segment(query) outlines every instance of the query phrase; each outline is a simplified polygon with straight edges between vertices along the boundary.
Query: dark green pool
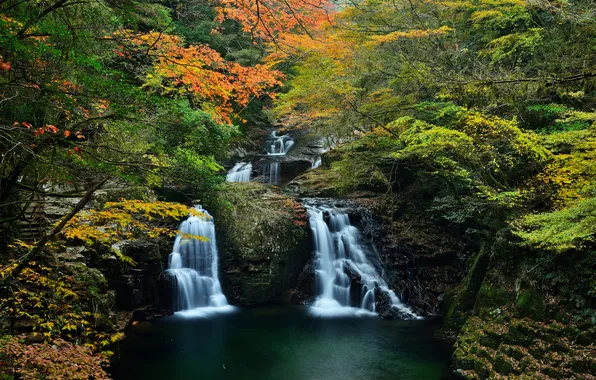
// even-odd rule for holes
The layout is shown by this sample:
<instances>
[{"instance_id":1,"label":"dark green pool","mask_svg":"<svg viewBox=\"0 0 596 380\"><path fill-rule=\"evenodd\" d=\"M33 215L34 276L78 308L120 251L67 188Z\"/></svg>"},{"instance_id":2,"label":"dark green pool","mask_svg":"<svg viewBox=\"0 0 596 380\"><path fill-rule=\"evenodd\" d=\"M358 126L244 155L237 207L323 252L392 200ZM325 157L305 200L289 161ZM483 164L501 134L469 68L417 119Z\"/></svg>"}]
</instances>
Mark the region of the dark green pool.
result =
<instances>
[{"instance_id":1,"label":"dark green pool","mask_svg":"<svg viewBox=\"0 0 596 380\"><path fill-rule=\"evenodd\" d=\"M323 319L310 316L306 307L269 307L258 309L240 310L230 314L222 314L208 318L187 318L173 316L150 323L141 323L135 326L122 344L112 372L115 379L195 379L208 380L217 379L284 380L345 380L446 379L448 374L449 348L432 338L435 325L432 321L389 321L374 317L354 317Z\"/></svg>"}]
</instances>

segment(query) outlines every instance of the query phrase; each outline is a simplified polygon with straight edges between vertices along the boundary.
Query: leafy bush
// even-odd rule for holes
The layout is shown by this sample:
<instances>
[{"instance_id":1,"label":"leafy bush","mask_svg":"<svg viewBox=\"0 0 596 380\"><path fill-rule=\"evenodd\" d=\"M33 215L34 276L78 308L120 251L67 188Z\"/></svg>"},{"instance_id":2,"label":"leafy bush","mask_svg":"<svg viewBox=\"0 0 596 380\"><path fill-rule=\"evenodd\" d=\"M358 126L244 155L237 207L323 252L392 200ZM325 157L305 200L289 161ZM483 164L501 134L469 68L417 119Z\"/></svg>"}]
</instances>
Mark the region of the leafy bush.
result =
<instances>
[{"instance_id":1,"label":"leafy bush","mask_svg":"<svg viewBox=\"0 0 596 380\"><path fill-rule=\"evenodd\" d=\"M569 250L582 250L588 248L596 242L596 198L592 198L580 201L575 205L571 207L549 213L536 214L527 216L517 223L514 234L522 238L522 245L537 249L542 249L551 251L557 253L562 253Z\"/></svg>"},{"instance_id":2,"label":"leafy bush","mask_svg":"<svg viewBox=\"0 0 596 380\"><path fill-rule=\"evenodd\" d=\"M24 342L24 337L11 337L0 341L0 371L7 374L13 373L16 378L24 380L36 380L40 379L53 380L86 380L90 379L99 380L109 380L110 378L101 366L106 362L100 356L93 354L89 348L71 344L61 339L57 339L50 343L40 343L28 344Z\"/></svg>"},{"instance_id":3,"label":"leafy bush","mask_svg":"<svg viewBox=\"0 0 596 380\"><path fill-rule=\"evenodd\" d=\"M525 128L535 130L541 133L551 133L582 130L589 128L596 120L596 112L585 112L571 109L564 105L560 104L537 104L526 107L526 111L523 116L524 121L523 125Z\"/></svg>"}]
</instances>

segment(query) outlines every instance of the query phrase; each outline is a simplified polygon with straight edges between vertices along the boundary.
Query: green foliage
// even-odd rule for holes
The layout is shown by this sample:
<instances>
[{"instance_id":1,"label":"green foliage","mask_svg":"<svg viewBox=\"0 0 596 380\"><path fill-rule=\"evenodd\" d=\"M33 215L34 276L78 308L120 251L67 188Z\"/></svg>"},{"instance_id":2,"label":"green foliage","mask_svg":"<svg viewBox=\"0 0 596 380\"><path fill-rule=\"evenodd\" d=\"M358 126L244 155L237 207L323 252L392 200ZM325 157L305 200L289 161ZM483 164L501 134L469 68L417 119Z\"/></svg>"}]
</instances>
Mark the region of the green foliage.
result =
<instances>
[{"instance_id":1,"label":"green foliage","mask_svg":"<svg viewBox=\"0 0 596 380\"><path fill-rule=\"evenodd\" d=\"M516 228L514 234L522 238L522 245L537 249L541 249L550 251L560 254L570 250L580 251L593 246L596 241L596 198L590 198L585 200L580 201L575 205L565 209L547 213L531 215L526 216L516 224ZM585 252L589 255L593 255L594 252Z\"/></svg>"},{"instance_id":2,"label":"green foliage","mask_svg":"<svg viewBox=\"0 0 596 380\"><path fill-rule=\"evenodd\" d=\"M552 125L540 125L540 108L559 103L556 107L568 107L569 111L592 113L595 102L594 91L595 81L593 72L596 28L588 19L594 12L590 1L547 3L512 1L435 1L421 2L368 0L356 6L344 7L336 18L337 28L316 31L315 39L320 43L306 42L297 45L289 92L277 100L278 112L284 114L295 112L317 117L322 125L344 135L355 129L368 130L371 125L385 124L408 112L418 113L435 101L439 107L445 99L469 107L488 108L508 117L517 116L523 127L545 132L582 129L593 122L582 116L561 117ZM424 120L442 125L437 119L432 121L417 115Z\"/></svg>"},{"instance_id":3,"label":"green foliage","mask_svg":"<svg viewBox=\"0 0 596 380\"><path fill-rule=\"evenodd\" d=\"M578 111L561 104L539 104L533 105L527 107L527 111L524 117L524 127L538 131L541 133L550 133L563 132L587 129L596 123L596 112L588 112Z\"/></svg>"},{"instance_id":4,"label":"green foliage","mask_svg":"<svg viewBox=\"0 0 596 380\"><path fill-rule=\"evenodd\" d=\"M537 178L537 182L534 186L534 190L538 199L545 199L557 208L569 206L579 199L589 198L596 195L596 129L592 127L584 130L555 133L544 136L542 140L543 144L554 153L554 159Z\"/></svg>"},{"instance_id":5,"label":"green foliage","mask_svg":"<svg viewBox=\"0 0 596 380\"><path fill-rule=\"evenodd\" d=\"M513 65L519 65L523 64L529 60L541 46L543 41L543 29L539 28L532 28L525 32L509 34L505 36L494 39L485 48L478 53L481 57L485 56L490 58L491 64L500 65L504 64Z\"/></svg>"},{"instance_id":6,"label":"green foliage","mask_svg":"<svg viewBox=\"0 0 596 380\"><path fill-rule=\"evenodd\" d=\"M406 115L396 120L326 154L325 161L330 164L327 177L341 193L345 194L361 190L395 193L397 197L405 197L404 202L416 204L416 209L423 207L427 218L464 226L476 225L485 228L500 228L509 219L524 212L532 200L532 194L523 185L544 170L552 159L552 154L542 145L535 134L520 130L515 120L508 120L465 109L448 102L426 102L417 105L415 115L421 119Z\"/></svg>"}]
</instances>

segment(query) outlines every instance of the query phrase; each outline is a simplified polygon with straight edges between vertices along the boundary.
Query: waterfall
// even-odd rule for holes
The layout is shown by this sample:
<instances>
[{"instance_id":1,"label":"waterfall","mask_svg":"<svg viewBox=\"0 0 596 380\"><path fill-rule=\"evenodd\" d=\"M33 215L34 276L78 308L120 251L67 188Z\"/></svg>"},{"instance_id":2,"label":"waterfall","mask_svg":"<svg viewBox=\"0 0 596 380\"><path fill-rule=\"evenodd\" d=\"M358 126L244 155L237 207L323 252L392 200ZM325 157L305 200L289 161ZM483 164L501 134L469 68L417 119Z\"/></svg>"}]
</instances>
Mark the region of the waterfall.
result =
<instances>
[{"instance_id":1,"label":"waterfall","mask_svg":"<svg viewBox=\"0 0 596 380\"><path fill-rule=\"evenodd\" d=\"M399 310L401 314L415 318L417 317L408 307L401 303L396 294L390 289L379 273L379 268L375 267L369 258L376 254L361 244L360 232L356 227L352 226L348 215L337 208L307 205L310 225L313 235L315 250L315 271L317 298L312 309L314 314L329 316L375 313L376 309L375 288L387 294L390 300L391 306Z\"/></svg>"},{"instance_id":2,"label":"waterfall","mask_svg":"<svg viewBox=\"0 0 596 380\"><path fill-rule=\"evenodd\" d=\"M268 155L284 155L288 153L288 152L294 144L294 140L288 135L277 136L277 132L274 130L265 142L265 149Z\"/></svg>"},{"instance_id":3,"label":"waterfall","mask_svg":"<svg viewBox=\"0 0 596 380\"><path fill-rule=\"evenodd\" d=\"M249 182L251 178L252 167L251 163L238 162L227 174L226 179L227 182Z\"/></svg>"},{"instance_id":4,"label":"waterfall","mask_svg":"<svg viewBox=\"0 0 596 380\"><path fill-rule=\"evenodd\" d=\"M294 144L294 140L287 134L286 135L278 136L276 131L273 131L265 141L264 148L268 155L271 159L262 164L263 172L263 182L274 185L279 185L281 182L281 165L279 158L270 156L285 156ZM271 160L276 160L268 163Z\"/></svg>"},{"instance_id":5,"label":"waterfall","mask_svg":"<svg viewBox=\"0 0 596 380\"><path fill-rule=\"evenodd\" d=\"M201 312L225 311L233 309L228 303L226 298L222 291L218 277L218 253L213 219L207 211L198 206L194 209L202 214L198 216L190 215L179 227L179 233L176 238L172 252L169 256L167 273L174 278L174 310L178 312L189 310Z\"/></svg>"},{"instance_id":6,"label":"waterfall","mask_svg":"<svg viewBox=\"0 0 596 380\"><path fill-rule=\"evenodd\" d=\"M266 164L265 164L264 168L264 172L263 174L266 181L270 184L275 185L279 185L280 181L281 166L279 162L274 162Z\"/></svg>"}]
</instances>

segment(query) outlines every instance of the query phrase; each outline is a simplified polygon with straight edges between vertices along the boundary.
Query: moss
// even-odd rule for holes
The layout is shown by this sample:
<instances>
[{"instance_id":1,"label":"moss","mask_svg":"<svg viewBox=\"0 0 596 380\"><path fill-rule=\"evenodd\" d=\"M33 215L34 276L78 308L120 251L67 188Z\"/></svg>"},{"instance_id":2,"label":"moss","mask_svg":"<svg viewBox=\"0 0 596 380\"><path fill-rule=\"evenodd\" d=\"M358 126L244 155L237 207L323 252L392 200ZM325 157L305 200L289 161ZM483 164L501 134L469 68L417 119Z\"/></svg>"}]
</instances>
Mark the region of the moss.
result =
<instances>
[{"instance_id":1,"label":"moss","mask_svg":"<svg viewBox=\"0 0 596 380\"><path fill-rule=\"evenodd\" d=\"M340 191L340 185L339 185L341 176L337 172L321 167L314 170L309 170L296 178L283 189L288 193L302 196L313 197L333 197L339 195Z\"/></svg>"},{"instance_id":2,"label":"moss","mask_svg":"<svg viewBox=\"0 0 596 380\"><path fill-rule=\"evenodd\" d=\"M475 307L478 309L488 309L492 310L506 304L512 300L513 296L512 292L506 288L501 286L492 284L488 281L484 281L479 291Z\"/></svg>"},{"instance_id":3,"label":"moss","mask_svg":"<svg viewBox=\"0 0 596 380\"><path fill-rule=\"evenodd\" d=\"M509 375L515 372L515 366L514 368L515 361L507 356L502 354L498 354L494 360L493 368L497 372L503 375Z\"/></svg>"},{"instance_id":4,"label":"moss","mask_svg":"<svg viewBox=\"0 0 596 380\"><path fill-rule=\"evenodd\" d=\"M531 316L535 319L541 319L545 318L547 310L546 303L545 299L540 292L533 288L531 289L526 289L521 291L518 296L515 304L518 312L522 316Z\"/></svg>"},{"instance_id":5,"label":"moss","mask_svg":"<svg viewBox=\"0 0 596 380\"><path fill-rule=\"evenodd\" d=\"M577 334L578 325L573 323L562 324L555 321L544 322L525 317L520 317L515 314L515 307L504 308L501 314L488 314L482 317L474 316L467 320L456 343L453 358L455 368L466 373L467 378L491 378L501 376L516 377L522 375L528 378L544 378L548 376L556 378L591 378L596 372L596 360L593 355L594 349L593 342L588 346L581 345L574 338Z\"/></svg>"},{"instance_id":6,"label":"moss","mask_svg":"<svg viewBox=\"0 0 596 380\"><path fill-rule=\"evenodd\" d=\"M485 244L475 257L467 276L462 283L461 290L459 291L455 300L451 305L446 315L446 324L455 329L462 325L465 321L466 316L470 314L474 308L479 291L484 281L490 260L490 256Z\"/></svg>"},{"instance_id":7,"label":"moss","mask_svg":"<svg viewBox=\"0 0 596 380\"><path fill-rule=\"evenodd\" d=\"M236 304L253 305L277 299L282 293L294 286L303 267L310 257L311 252L309 235L308 218L304 207L291 198L283 195L279 191L257 183L236 183L227 185L219 195L221 204L225 205L214 212L223 270L221 274L224 289L230 300Z\"/></svg>"}]
</instances>

